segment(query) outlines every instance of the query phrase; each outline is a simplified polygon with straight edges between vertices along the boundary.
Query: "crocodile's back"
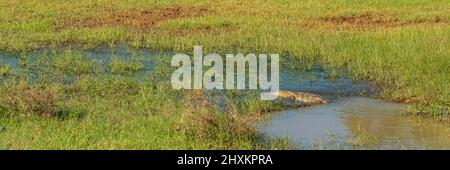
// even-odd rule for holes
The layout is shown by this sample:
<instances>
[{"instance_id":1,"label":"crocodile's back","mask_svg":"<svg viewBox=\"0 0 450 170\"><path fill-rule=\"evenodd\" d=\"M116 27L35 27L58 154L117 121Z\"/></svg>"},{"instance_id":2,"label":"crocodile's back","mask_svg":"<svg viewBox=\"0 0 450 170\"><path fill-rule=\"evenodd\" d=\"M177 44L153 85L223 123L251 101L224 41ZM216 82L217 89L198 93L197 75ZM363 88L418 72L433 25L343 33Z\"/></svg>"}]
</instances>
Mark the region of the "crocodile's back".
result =
<instances>
[{"instance_id":1,"label":"crocodile's back","mask_svg":"<svg viewBox=\"0 0 450 170\"><path fill-rule=\"evenodd\" d=\"M280 98L286 98L293 99L302 103L306 105L310 105L319 104L329 103L330 101L326 98L316 94L305 92L300 92L282 91L278 91L274 93Z\"/></svg>"},{"instance_id":2,"label":"crocodile's back","mask_svg":"<svg viewBox=\"0 0 450 170\"><path fill-rule=\"evenodd\" d=\"M306 104L316 104L329 103L329 100L319 95L311 93L303 92L295 92L295 94L296 100L300 101Z\"/></svg>"}]
</instances>

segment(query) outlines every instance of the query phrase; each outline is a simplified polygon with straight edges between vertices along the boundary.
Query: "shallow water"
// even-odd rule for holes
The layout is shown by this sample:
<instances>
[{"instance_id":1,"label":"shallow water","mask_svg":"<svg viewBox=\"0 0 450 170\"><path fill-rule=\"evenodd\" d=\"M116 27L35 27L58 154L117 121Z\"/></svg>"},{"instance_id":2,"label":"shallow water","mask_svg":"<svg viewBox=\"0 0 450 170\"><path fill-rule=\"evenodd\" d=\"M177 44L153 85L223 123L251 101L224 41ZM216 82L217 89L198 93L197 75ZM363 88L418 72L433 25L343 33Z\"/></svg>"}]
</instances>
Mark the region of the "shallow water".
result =
<instances>
[{"instance_id":1,"label":"shallow water","mask_svg":"<svg viewBox=\"0 0 450 170\"><path fill-rule=\"evenodd\" d=\"M333 101L329 104L289 110L274 113L266 120L258 124L258 130L268 138L287 137L295 144L302 148L316 149L320 148L327 149L450 149L450 126L427 119L418 119L401 115L401 111L404 105L386 102L367 97L377 95L378 91L363 82L355 82L344 76L332 79L326 70L319 66L306 73L301 71L288 68L280 68L280 90L312 92L325 96ZM155 52L145 49L111 48L98 48L90 50L77 50L93 61L100 61L103 65L103 71L99 74L112 75L111 71L106 68L112 58L118 58L124 60L137 60L142 62L144 68L126 76L142 82L150 75L155 74L155 68L161 63L165 67L169 67L168 62L161 62L160 59L170 59L172 52ZM21 69L20 64L20 55L5 53L0 53L0 64L7 64L17 72ZM52 50L40 50L27 55L32 59L50 53ZM223 107L227 106L222 102L218 102ZM223 92L218 94L223 97ZM30 81L36 81L37 77ZM95 73L97 77L99 73ZM66 81L69 83L74 81Z\"/></svg>"},{"instance_id":2,"label":"shallow water","mask_svg":"<svg viewBox=\"0 0 450 170\"><path fill-rule=\"evenodd\" d=\"M386 102L380 100L363 97L343 97L334 100L332 103L321 106L316 106L298 109L288 110L274 113L265 121L261 122L258 126L259 131L270 138L279 137L289 137L293 143L299 144L301 148L320 149L320 148L327 149L450 149L450 130L449 126L432 120L424 119L420 119L400 114L405 105Z\"/></svg>"},{"instance_id":3,"label":"shallow water","mask_svg":"<svg viewBox=\"0 0 450 170\"><path fill-rule=\"evenodd\" d=\"M107 67L113 59L118 59L122 61L136 61L142 63L143 68L137 71L130 72L126 74L115 74L117 75L134 79L141 82L146 80L148 76L155 72L155 69L158 63L162 61L162 59L173 56L173 52L157 52L146 49L134 49L123 47L112 48L102 47L91 49L71 49L70 52L84 55L89 62L96 63L100 63L101 68L100 72L90 74L94 77L98 77L104 75L112 75L111 70ZM0 64L8 65L13 68L14 74L18 74L20 71L24 71L29 77L29 81L32 83L37 82L40 78L41 72L34 70L30 71L29 66L25 67L20 67L21 59L21 55L25 55L26 60L30 64L35 65L39 59L45 56L52 56L52 53L62 53L65 49L40 49L42 50L35 51L25 54L4 53L0 51ZM75 80L77 75L64 75L55 80L71 83ZM53 62L49 58L47 62Z\"/></svg>"}]
</instances>

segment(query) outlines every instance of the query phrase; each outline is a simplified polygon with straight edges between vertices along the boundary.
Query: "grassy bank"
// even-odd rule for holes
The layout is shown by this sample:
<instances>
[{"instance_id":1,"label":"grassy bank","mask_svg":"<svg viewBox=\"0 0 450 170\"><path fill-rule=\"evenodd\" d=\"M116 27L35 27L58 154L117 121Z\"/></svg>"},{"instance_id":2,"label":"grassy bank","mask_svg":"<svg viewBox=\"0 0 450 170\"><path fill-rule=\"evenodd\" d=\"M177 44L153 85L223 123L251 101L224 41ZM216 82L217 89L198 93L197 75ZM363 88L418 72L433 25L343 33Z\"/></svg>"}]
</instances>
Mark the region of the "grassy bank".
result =
<instances>
[{"instance_id":1,"label":"grassy bank","mask_svg":"<svg viewBox=\"0 0 450 170\"><path fill-rule=\"evenodd\" d=\"M230 52L279 53L293 61L306 61L346 71L357 80L368 80L383 88L381 98L409 104L411 113L423 116L433 116L447 119L450 111L450 0L434 1L410 0L386 1L373 0L364 2L353 0L325 1L304 0L296 2L276 0L251 2L243 1L153 1L135 0L115 2L106 0L92 1L26 1L6 0L0 4L0 51L23 52L42 48L73 47L91 48L105 45L110 46L122 45L180 52L192 52L194 45L203 45L205 51L219 53ZM40 74L52 78L67 74L77 77L75 83L67 84L55 81L27 84L20 80L28 78L16 74L2 86L2 101L0 121L0 148L93 148L124 149L136 148L169 149L185 148L194 149L238 149L283 148L283 144L264 145L260 143L260 137L254 130L251 119L265 114L273 104L255 101L244 103L235 103L236 107L224 116L214 108L202 109L205 104L201 99L202 92L180 92L171 90L167 82L139 84L134 80L115 76L143 68L138 62L124 63L118 60L107 66L114 72L111 76L93 81L92 74L96 75L99 70L81 56L56 54L56 58L42 68L50 69ZM11 68L1 65L0 73L3 78L10 77ZM19 96L37 96L25 100ZM192 116L191 113L201 113L205 116ZM162 72L167 72L168 68L158 68Z\"/></svg>"}]
</instances>

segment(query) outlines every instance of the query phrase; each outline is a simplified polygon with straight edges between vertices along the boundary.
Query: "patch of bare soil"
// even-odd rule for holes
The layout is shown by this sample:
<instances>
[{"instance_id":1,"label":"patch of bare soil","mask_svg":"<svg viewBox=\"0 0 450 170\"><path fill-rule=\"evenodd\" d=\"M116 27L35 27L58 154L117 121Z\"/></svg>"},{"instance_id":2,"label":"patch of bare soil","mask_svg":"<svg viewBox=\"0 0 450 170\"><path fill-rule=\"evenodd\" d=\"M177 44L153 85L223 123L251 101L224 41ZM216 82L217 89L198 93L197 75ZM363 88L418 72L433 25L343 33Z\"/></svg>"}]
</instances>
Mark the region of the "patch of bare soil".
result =
<instances>
[{"instance_id":1,"label":"patch of bare soil","mask_svg":"<svg viewBox=\"0 0 450 170\"><path fill-rule=\"evenodd\" d=\"M104 16L100 15L102 14L87 17L82 19L78 19L68 22L63 23L63 25L58 25L57 28L58 30L62 30L74 28L79 29L87 28L108 27L123 27L128 29L139 30L143 30L148 29L154 27L158 23L164 21L171 20L179 18L196 17L202 16L211 11L211 10L205 7L197 7L177 6L179 7L155 8L143 10L132 10L125 12L116 12L116 10L112 10Z\"/></svg>"},{"instance_id":2,"label":"patch of bare soil","mask_svg":"<svg viewBox=\"0 0 450 170\"><path fill-rule=\"evenodd\" d=\"M334 17L330 17L318 18L317 20L320 22L327 23L335 25L342 25L347 24L345 25L363 26L368 25L387 26L391 26L401 24L400 20L398 18L381 14L364 14L362 15L354 15L348 16Z\"/></svg>"},{"instance_id":3,"label":"patch of bare soil","mask_svg":"<svg viewBox=\"0 0 450 170\"><path fill-rule=\"evenodd\" d=\"M388 28L406 26L410 25L429 24L438 24L447 23L444 19L437 17L433 20L427 20L407 21L403 21L394 15L379 13L365 13L365 14L345 16L333 17L324 17L313 19L313 25L317 25L317 24L321 25L344 26L350 26L356 28Z\"/></svg>"}]
</instances>

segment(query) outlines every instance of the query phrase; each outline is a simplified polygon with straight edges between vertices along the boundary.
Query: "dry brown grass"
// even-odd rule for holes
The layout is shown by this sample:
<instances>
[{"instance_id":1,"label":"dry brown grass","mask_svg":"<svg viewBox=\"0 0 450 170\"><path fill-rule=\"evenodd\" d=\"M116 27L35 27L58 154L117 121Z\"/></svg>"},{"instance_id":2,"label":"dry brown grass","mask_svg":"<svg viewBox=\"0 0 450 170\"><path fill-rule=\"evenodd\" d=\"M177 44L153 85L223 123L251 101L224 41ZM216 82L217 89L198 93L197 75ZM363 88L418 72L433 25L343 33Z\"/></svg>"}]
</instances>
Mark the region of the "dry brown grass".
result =
<instances>
[{"instance_id":1,"label":"dry brown grass","mask_svg":"<svg viewBox=\"0 0 450 170\"><path fill-rule=\"evenodd\" d=\"M239 113L235 105L231 106L235 109L230 109L225 112L221 112L216 109L206 98L203 90L199 90L191 93L186 99L190 107L184 112L182 113L182 117L177 127L178 130L181 130L190 135L200 138L210 137L217 138L216 134L221 134L225 133L231 135L227 137L250 137L249 134L257 135L255 124L257 120L261 117L259 113Z\"/></svg>"},{"instance_id":2,"label":"dry brown grass","mask_svg":"<svg viewBox=\"0 0 450 170\"><path fill-rule=\"evenodd\" d=\"M62 93L60 88L58 86L54 86L38 87L26 85L22 85L17 87L11 88L1 88L2 97L0 100L2 107L9 111L14 111L11 113L26 114L32 114L45 117L53 117L56 113L57 103L61 98Z\"/></svg>"},{"instance_id":3,"label":"dry brown grass","mask_svg":"<svg viewBox=\"0 0 450 170\"><path fill-rule=\"evenodd\" d=\"M360 30L384 28L392 28L414 26L419 26L428 25L430 26L444 24L448 24L448 20L447 22L444 18L437 17L433 20L418 20L408 21L400 19L399 17L393 14L386 13L366 12L367 13L349 15L339 16L327 16L315 18L311 19L306 25L311 28L315 28L319 26L323 26L332 28L339 27L347 27L353 30Z\"/></svg>"}]
</instances>

